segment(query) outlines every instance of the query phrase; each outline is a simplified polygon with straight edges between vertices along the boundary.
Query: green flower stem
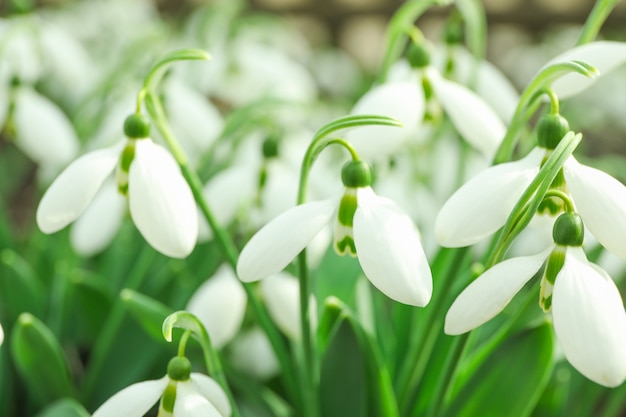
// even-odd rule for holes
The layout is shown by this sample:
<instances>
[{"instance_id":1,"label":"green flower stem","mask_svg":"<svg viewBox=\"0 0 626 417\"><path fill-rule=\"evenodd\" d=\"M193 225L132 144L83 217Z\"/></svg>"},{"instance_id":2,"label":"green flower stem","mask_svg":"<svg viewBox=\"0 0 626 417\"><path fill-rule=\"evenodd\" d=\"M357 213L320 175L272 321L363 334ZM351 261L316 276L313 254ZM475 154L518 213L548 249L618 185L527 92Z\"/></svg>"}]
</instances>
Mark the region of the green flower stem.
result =
<instances>
[{"instance_id":1,"label":"green flower stem","mask_svg":"<svg viewBox=\"0 0 626 417\"><path fill-rule=\"evenodd\" d=\"M192 333L189 329L183 333L183 335L179 342L178 352L178 356L180 357L184 357L185 355L185 351L187 342Z\"/></svg>"},{"instance_id":2,"label":"green flower stem","mask_svg":"<svg viewBox=\"0 0 626 417\"><path fill-rule=\"evenodd\" d=\"M302 342L303 373L302 377L303 399L303 409L305 417L317 417L319 413L318 409L319 405L317 388L318 384L317 359L314 354L313 339L311 334L309 301L311 293L309 274L305 249L298 256L300 315ZM359 115L357 116L348 116L337 119L324 126L316 132L306 152L302 162L297 199L297 205L303 204L306 200L309 173L315 160L326 147L332 144L343 146L350 154L353 160L359 160L357 152L345 139L328 137L333 133L344 129L368 125L379 125L402 126L397 120L381 116Z\"/></svg>"},{"instance_id":3,"label":"green flower stem","mask_svg":"<svg viewBox=\"0 0 626 417\"><path fill-rule=\"evenodd\" d=\"M510 160L517 141L517 137L528 122L540 104L538 99L541 95L540 93L550 86L557 79L571 72L576 72L580 74L591 78L596 77L598 73L596 69L590 65L579 61L569 61L567 62L557 63L546 67L537 74L522 93L509 127L501 144L494 158L494 164L499 164Z\"/></svg>"},{"instance_id":4,"label":"green flower stem","mask_svg":"<svg viewBox=\"0 0 626 417\"><path fill-rule=\"evenodd\" d=\"M565 162L571 155L582 139L582 135L569 132L561 141L557 147L552 153L539 172L520 198L508 218L500 233L494 250L485 266L488 269L503 259L514 238L526 227L534 215L536 211L553 181Z\"/></svg>"},{"instance_id":5,"label":"green flower stem","mask_svg":"<svg viewBox=\"0 0 626 417\"><path fill-rule=\"evenodd\" d=\"M388 72L393 63L401 56L406 40L410 33L415 21L430 7L440 2L436 0L413 0L405 3L398 9L392 17L387 30L385 54L377 81L380 84L386 80Z\"/></svg>"},{"instance_id":6,"label":"green flower stem","mask_svg":"<svg viewBox=\"0 0 626 417\"><path fill-rule=\"evenodd\" d=\"M437 382L431 402L425 417L434 417L439 416L444 404L447 394L454 385L454 379L461 361L466 349L467 343L470 333L467 333L460 336L456 337L449 352L440 377Z\"/></svg>"},{"instance_id":7,"label":"green flower stem","mask_svg":"<svg viewBox=\"0 0 626 417\"><path fill-rule=\"evenodd\" d=\"M459 273L464 267L469 253L467 248L453 249L442 249L433 264L433 269L437 270L436 265L441 263L442 267L441 273L436 275L433 279L441 283L438 291L433 291L433 296L425 323L418 328L425 329L421 332L416 330L410 342L410 346L405 359L402 362L396 385L398 392L398 397L403 414L407 414L411 406L412 395L416 390L420 383L427 366L441 330L441 322L444 316L445 296L450 294L448 290L458 277ZM418 313L424 313L423 309Z\"/></svg>"},{"instance_id":8,"label":"green flower stem","mask_svg":"<svg viewBox=\"0 0 626 417\"><path fill-rule=\"evenodd\" d=\"M560 199L564 203L566 207L566 211L570 213L575 212L575 209L572 201L570 197L565 193L559 190L555 189L550 189L544 194L544 199L551 197L555 197Z\"/></svg>"},{"instance_id":9,"label":"green flower stem","mask_svg":"<svg viewBox=\"0 0 626 417\"><path fill-rule=\"evenodd\" d=\"M83 382L83 396L87 399L91 398L99 380L100 374L103 368L108 354L111 350L111 346L116 343L117 333L123 321L125 312L125 304L119 297L114 304L112 309L98 337L95 341ZM128 275L127 279L124 283L124 288L134 290L138 289L152 264L156 253L149 246L143 246L142 250Z\"/></svg>"},{"instance_id":10,"label":"green flower stem","mask_svg":"<svg viewBox=\"0 0 626 417\"><path fill-rule=\"evenodd\" d=\"M477 0L456 0L456 7L460 12L466 25L465 35L467 39L468 48L477 62L484 59L486 51L487 37L487 25L485 11L481 1Z\"/></svg>"},{"instance_id":11,"label":"green flower stem","mask_svg":"<svg viewBox=\"0 0 626 417\"><path fill-rule=\"evenodd\" d=\"M235 272L239 252L230 235L219 225L202 193L202 184L196 172L188 165L187 158L170 128L167 122L162 105L157 95L149 90L145 97L146 107L159 131L166 141L182 171L184 177L188 183L196 201L214 234L214 238L228 263ZM251 284L242 283L244 289L261 327L266 334L276 354L282 369L285 380L285 387L292 399L297 399L295 369L290 360L290 355L284 340L272 321L263 305L259 299Z\"/></svg>"},{"instance_id":12,"label":"green flower stem","mask_svg":"<svg viewBox=\"0 0 626 417\"><path fill-rule=\"evenodd\" d=\"M576 45L582 45L593 41L596 37L605 21L613 10L616 7L620 0L597 0L584 25Z\"/></svg>"}]
</instances>

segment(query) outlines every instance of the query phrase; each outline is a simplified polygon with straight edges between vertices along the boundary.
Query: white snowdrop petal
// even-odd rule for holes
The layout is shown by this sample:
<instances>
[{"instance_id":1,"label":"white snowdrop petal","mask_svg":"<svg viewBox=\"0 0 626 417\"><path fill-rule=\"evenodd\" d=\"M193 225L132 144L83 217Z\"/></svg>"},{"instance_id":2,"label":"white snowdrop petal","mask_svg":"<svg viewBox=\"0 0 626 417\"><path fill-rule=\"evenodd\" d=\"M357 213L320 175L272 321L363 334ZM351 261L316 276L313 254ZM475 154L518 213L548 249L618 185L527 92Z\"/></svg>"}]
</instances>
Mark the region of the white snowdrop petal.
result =
<instances>
[{"instance_id":1,"label":"white snowdrop petal","mask_svg":"<svg viewBox=\"0 0 626 417\"><path fill-rule=\"evenodd\" d=\"M3 343L4 339L4 333L1 323L0 324L0 347Z\"/></svg>"},{"instance_id":2,"label":"white snowdrop petal","mask_svg":"<svg viewBox=\"0 0 626 417\"><path fill-rule=\"evenodd\" d=\"M258 231L249 241L243 249L240 255L237 266L237 273L240 279L245 282L255 281L281 271L296 257L330 220L336 209L336 200L324 200L296 206L277 217Z\"/></svg>"},{"instance_id":3,"label":"white snowdrop petal","mask_svg":"<svg viewBox=\"0 0 626 417\"><path fill-rule=\"evenodd\" d=\"M254 174L250 170L248 165L237 165L229 168L219 173L208 182L203 189L203 195L213 211L214 216L218 224L224 227L228 227L241 210L247 201L251 200L254 190ZM200 219L199 224L199 241L206 241L212 238L212 231L203 215L199 212Z\"/></svg>"},{"instance_id":4,"label":"white snowdrop petal","mask_svg":"<svg viewBox=\"0 0 626 417\"><path fill-rule=\"evenodd\" d=\"M270 342L263 330L258 327L254 327L239 333L229 348L231 362L238 370L257 379L264 380L269 379L277 375L280 371L280 366Z\"/></svg>"},{"instance_id":5,"label":"white snowdrop petal","mask_svg":"<svg viewBox=\"0 0 626 417\"><path fill-rule=\"evenodd\" d=\"M71 228L70 234L70 238L72 245L77 252L84 256L91 256L105 249L114 238L123 220L126 209L126 200L118 191L114 180L112 178L105 182L86 209L83 214L79 217Z\"/></svg>"},{"instance_id":6,"label":"white snowdrop petal","mask_svg":"<svg viewBox=\"0 0 626 417\"><path fill-rule=\"evenodd\" d=\"M600 244L610 251L626 260L626 246L623 241L626 234L626 187L616 179L602 171L580 164L572 156L564 166L564 174L568 188L573 198L578 212L584 223Z\"/></svg>"},{"instance_id":7,"label":"white snowdrop petal","mask_svg":"<svg viewBox=\"0 0 626 417\"><path fill-rule=\"evenodd\" d=\"M117 146L89 153L72 162L55 180L44 194L37 210L37 224L44 233L53 233L63 228L81 215L93 198L107 177L112 173L119 158L121 147Z\"/></svg>"},{"instance_id":8,"label":"white snowdrop petal","mask_svg":"<svg viewBox=\"0 0 626 417\"><path fill-rule=\"evenodd\" d=\"M489 168L467 182L448 199L441 209L435 222L435 232L438 242L444 247L459 247L471 245L494 233L504 225L511 211L520 197L539 171L539 165L545 151L536 147L529 155L519 161L501 164Z\"/></svg>"},{"instance_id":9,"label":"white snowdrop petal","mask_svg":"<svg viewBox=\"0 0 626 417\"><path fill-rule=\"evenodd\" d=\"M281 331L288 336L291 340L298 341L301 339L300 309L299 294L299 282L296 278L286 273L278 273L269 276L262 280L260 284L260 289L271 317ZM311 322L314 328L317 314L315 300L311 295L309 302Z\"/></svg>"},{"instance_id":10,"label":"white snowdrop petal","mask_svg":"<svg viewBox=\"0 0 626 417\"><path fill-rule=\"evenodd\" d=\"M619 386L626 377L626 315L621 297L617 288L608 275L598 267L587 262L579 256L570 256L569 251L578 251L582 253L582 248L570 248L563 267L556 279L554 288L552 309L555 332L560 345L568 361L581 373L596 383L609 387Z\"/></svg>"},{"instance_id":11,"label":"white snowdrop petal","mask_svg":"<svg viewBox=\"0 0 626 417\"><path fill-rule=\"evenodd\" d=\"M626 43L614 41L597 41L573 48L554 58L547 63L544 67L560 62L572 61L576 60L585 62L595 67L599 71L600 76L604 76L619 66L626 63ZM577 73L570 73L560 78L553 83L551 87L561 100L568 98L586 89L594 83L595 79L589 78Z\"/></svg>"},{"instance_id":12,"label":"white snowdrop petal","mask_svg":"<svg viewBox=\"0 0 626 417\"><path fill-rule=\"evenodd\" d=\"M386 295L396 301L415 306L425 306L430 300L432 293L432 277L429 265L421 245L419 232L411 219L390 200L374 195L370 188L359 189L357 196L357 208L354 218L354 240L358 258L364 273L374 286Z\"/></svg>"},{"instance_id":13,"label":"white snowdrop petal","mask_svg":"<svg viewBox=\"0 0 626 417\"><path fill-rule=\"evenodd\" d=\"M247 302L247 296L240 283L236 278L231 268L223 264L212 277L199 287L188 302L186 309L198 317L205 327L215 348L219 349L229 342L238 332L243 321Z\"/></svg>"},{"instance_id":14,"label":"white snowdrop petal","mask_svg":"<svg viewBox=\"0 0 626 417\"><path fill-rule=\"evenodd\" d=\"M181 140L182 144L190 156L197 156L208 148L221 132L224 122L221 115L208 99L182 82L175 79L170 79L166 86L165 92L166 96L165 105L174 131Z\"/></svg>"},{"instance_id":15,"label":"white snowdrop petal","mask_svg":"<svg viewBox=\"0 0 626 417\"><path fill-rule=\"evenodd\" d=\"M110 398L95 411L92 417L133 417L142 416L147 413L150 409L160 398L168 382L167 376L157 380L145 381L130 385L117 393Z\"/></svg>"},{"instance_id":16,"label":"white snowdrop petal","mask_svg":"<svg viewBox=\"0 0 626 417\"><path fill-rule=\"evenodd\" d=\"M222 414L203 395L196 391L192 382L189 380L187 381L182 381L177 383L176 390L176 399L174 405L173 416L192 417L229 417Z\"/></svg>"},{"instance_id":17,"label":"white snowdrop petal","mask_svg":"<svg viewBox=\"0 0 626 417\"><path fill-rule=\"evenodd\" d=\"M388 126L365 126L352 129L346 133L346 138L357 150L360 156L366 159L381 159L396 151L410 138L411 134L423 118L425 107L424 94L415 80L410 81L389 83L374 87L365 94L355 105L351 112L352 115L378 115L392 117L400 121L403 125L402 127Z\"/></svg>"},{"instance_id":18,"label":"white snowdrop petal","mask_svg":"<svg viewBox=\"0 0 626 417\"><path fill-rule=\"evenodd\" d=\"M227 417L232 414L231 406L227 396L221 386L213 379L201 373L191 373L190 378L195 389L198 392L203 396L219 411L221 415Z\"/></svg>"},{"instance_id":19,"label":"white snowdrop petal","mask_svg":"<svg viewBox=\"0 0 626 417\"><path fill-rule=\"evenodd\" d=\"M535 274L540 268L549 254L549 250L536 255L508 259L493 266L476 279L467 287L461 293L455 300L446 314L444 328L445 334L454 335L465 333L487 322L503 310L513 297Z\"/></svg>"},{"instance_id":20,"label":"white snowdrop petal","mask_svg":"<svg viewBox=\"0 0 626 417\"><path fill-rule=\"evenodd\" d=\"M195 202L191 191L174 159L166 149L148 139L141 139L136 142L135 156L129 170L129 200L130 212L135 224L148 243L161 253L176 258L183 258L190 254L195 245L198 231L198 220Z\"/></svg>"},{"instance_id":21,"label":"white snowdrop petal","mask_svg":"<svg viewBox=\"0 0 626 417\"><path fill-rule=\"evenodd\" d=\"M506 132L506 126L481 97L464 86L444 79L433 71L429 71L429 77L437 98L459 132L470 144L478 150L488 159L492 159Z\"/></svg>"},{"instance_id":22,"label":"white snowdrop petal","mask_svg":"<svg viewBox=\"0 0 626 417\"><path fill-rule=\"evenodd\" d=\"M79 142L75 132L67 116L51 101L28 87L20 87L17 91L15 101L14 119L16 131L16 143L20 148L25 153L37 163L45 163L61 167L73 159L78 154Z\"/></svg>"}]
</instances>

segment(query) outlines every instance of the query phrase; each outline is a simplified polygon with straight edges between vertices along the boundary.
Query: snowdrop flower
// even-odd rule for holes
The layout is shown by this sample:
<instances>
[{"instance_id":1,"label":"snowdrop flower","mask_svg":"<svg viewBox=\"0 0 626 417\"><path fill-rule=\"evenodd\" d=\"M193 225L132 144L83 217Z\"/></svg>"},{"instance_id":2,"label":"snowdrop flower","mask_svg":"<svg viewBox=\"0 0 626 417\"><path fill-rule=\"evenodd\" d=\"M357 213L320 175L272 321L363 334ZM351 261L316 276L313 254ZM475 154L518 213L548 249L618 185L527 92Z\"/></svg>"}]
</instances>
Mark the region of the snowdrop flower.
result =
<instances>
[{"instance_id":1,"label":"snowdrop flower","mask_svg":"<svg viewBox=\"0 0 626 417\"><path fill-rule=\"evenodd\" d=\"M217 349L221 348L233 339L239 330L243 321L247 302L247 295L230 267L223 265L218 268L215 274L195 291L187 305L186 310L194 314L204 325L211 339L212 345Z\"/></svg>"},{"instance_id":2,"label":"snowdrop flower","mask_svg":"<svg viewBox=\"0 0 626 417\"><path fill-rule=\"evenodd\" d=\"M229 417L232 411L228 398L220 386L211 377L198 373L190 373L191 365L185 357L176 357L171 360L168 369L167 375L161 379L145 381L131 385L112 396L94 412L93 417L140 417L146 414L160 398L159 416L184 417L188 416Z\"/></svg>"},{"instance_id":3,"label":"snowdrop flower","mask_svg":"<svg viewBox=\"0 0 626 417\"><path fill-rule=\"evenodd\" d=\"M509 214L520 197L537 174L543 161L569 129L566 120L557 115L547 115L542 118L545 124L539 126L538 135L539 146L535 148L525 157L518 161L500 164L489 168L473 178L453 194L440 211L435 224L436 237L440 244L447 247L460 247L473 244L494 233L505 224ZM581 164L571 155L564 164L559 186L571 195L579 213L589 230L601 245L626 260L626 247L623 243L623 237L626 233L626 187L613 177L599 170ZM547 209L553 216L559 211L559 207L552 207L548 205Z\"/></svg>"},{"instance_id":4,"label":"snowdrop flower","mask_svg":"<svg viewBox=\"0 0 626 417\"><path fill-rule=\"evenodd\" d=\"M265 332L259 327L253 327L239 333L229 347L228 353L231 360L230 363L240 371L259 380L267 380L274 377L280 373L280 366L272 346Z\"/></svg>"},{"instance_id":5,"label":"snowdrop flower","mask_svg":"<svg viewBox=\"0 0 626 417\"><path fill-rule=\"evenodd\" d=\"M168 256L180 258L186 257L194 248L198 231L196 209L192 193L183 177L175 160L166 149L156 144L148 137L149 122L139 115L133 115L128 118L125 124L125 132L129 138L123 149L121 144L86 154L74 161L62 172L45 193L37 210L37 224L44 233L53 233L63 228L83 214L107 179L115 170L118 190L128 197L131 217L142 235L155 249Z\"/></svg>"},{"instance_id":6,"label":"snowdrop flower","mask_svg":"<svg viewBox=\"0 0 626 417\"><path fill-rule=\"evenodd\" d=\"M455 300L447 313L445 321L445 333L453 335L465 333L483 324L501 312L512 298L535 274L548 259L541 283L540 304L544 311L551 311L556 335L567 359L578 371L596 383L610 387L619 386L626 378L626 315L620 294L615 284L604 270L588 261L581 246L583 242L583 223L577 214L568 212L561 215L555 223L553 235L555 246L539 254L508 259L490 268L469 285Z\"/></svg>"},{"instance_id":7,"label":"snowdrop flower","mask_svg":"<svg viewBox=\"0 0 626 417\"><path fill-rule=\"evenodd\" d=\"M338 205L335 199L311 202L299 205L285 212L266 225L254 235L243 249L237 265L238 276L245 282L255 281L281 271L296 257L328 223L334 224L334 249L339 254L357 256L365 275L375 287L392 299L409 305L424 306L429 302L432 291L432 278L429 266L421 244L419 232L409 217L392 201L376 195L370 186L371 176L368 165L361 160L347 162L342 171L342 179L346 189Z\"/></svg>"},{"instance_id":8,"label":"snowdrop flower","mask_svg":"<svg viewBox=\"0 0 626 417\"><path fill-rule=\"evenodd\" d=\"M433 103L440 105L448 116L459 134L488 160L492 159L506 131L506 127L500 118L480 96L461 84L446 79L430 62L430 55L424 45L412 44L408 54L408 61L399 61L390 74L389 79L397 81L410 81L418 77L418 82L423 92L426 102L426 108L431 108ZM436 117L431 109L424 114L426 119Z\"/></svg>"}]
</instances>

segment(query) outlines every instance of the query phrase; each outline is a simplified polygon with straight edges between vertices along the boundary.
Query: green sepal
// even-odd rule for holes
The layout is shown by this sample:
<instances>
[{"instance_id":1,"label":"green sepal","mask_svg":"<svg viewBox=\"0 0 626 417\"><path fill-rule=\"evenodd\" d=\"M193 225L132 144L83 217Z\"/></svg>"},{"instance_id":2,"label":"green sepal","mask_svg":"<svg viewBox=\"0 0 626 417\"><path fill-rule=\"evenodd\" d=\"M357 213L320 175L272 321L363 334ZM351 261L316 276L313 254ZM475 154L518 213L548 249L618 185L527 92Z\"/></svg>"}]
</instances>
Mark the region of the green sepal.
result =
<instances>
[{"instance_id":1,"label":"green sepal","mask_svg":"<svg viewBox=\"0 0 626 417\"><path fill-rule=\"evenodd\" d=\"M556 220L553 227L553 233L552 233L554 241L557 245L578 247L582 246L584 239L584 226L581 218L578 214L571 212L567 212L560 215Z\"/></svg>"},{"instance_id":2,"label":"green sepal","mask_svg":"<svg viewBox=\"0 0 626 417\"><path fill-rule=\"evenodd\" d=\"M453 397L444 417L507 416L526 417L530 416L542 393L549 381L553 366L554 339L552 327L545 322L537 327L520 333L504 341L469 378Z\"/></svg>"},{"instance_id":3,"label":"green sepal","mask_svg":"<svg viewBox=\"0 0 626 417\"><path fill-rule=\"evenodd\" d=\"M171 359L168 364L167 369L167 374L170 379L176 381L185 381L189 380L191 371L191 364L189 360L185 357L178 356Z\"/></svg>"},{"instance_id":4,"label":"green sepal","mask_svg":"<svg viewBox=\"0 0 626 417\"><path fill-rule=\"evenodd\" d=\"M148 296L139 293L131 289L123 289L120 294L121 301L126 305L131 316L137 321L147 334L156 340L161 340L163 336L162 329L163 322L173 311L170 307Z\"/></svg>"},{"instance_id":5,"label":"green sepal","mask_svg":"<svg viewBox=\"0 0 626 417\"><path fill-rule=\"evenodd\" d=\"M148 138L150 133L150 121L147 116L138 113L134 113L129 116L125 119L124 126L124 134L129 138L133 139L137 139Z\"/></svg>"},{"instance_id":6,"label":"green sepal","mask_svg":"<svg viewBox=\"0 0 626 417\"><path fill-rule=\"evenodd\" d=\"M75 397L74 388L71 381L69 366L65 357L60 343L55 336L45 324L29 313L22 313L18 318L10 337L10 345L13 361L27 388L34 396L41 405L65 397Z\"/></svg>"},{"instance_id":7,"label":"green sepal","mask_svg":"<svg viewBox=\"0 0 626 417\"><path fill-rule=\"evenodd\" d=\"M44 409L43 411L36 415L36 417L90 417L91 415L84 407L84 406L75 400L70 398L65 398L55 402Z\"/></svg>"},{"instance_id":8,"label":"green sepal","mask_svg":"<svg viewBox=\"0 0 626 417\"><path fill-rule=\"evenodd\" d=\"M541 117L537 125L537 141L539 146L549 149L555 149L562 139L570 130L569 124L567 120L559 114L546 113Z\"/></svg>"},{"instance_id":9,"label":"green sepal","mask_svg":"<svg viewBox=\"0 0 626 417\"><path fill-rule=\"evenodd\" d=\"M367 187L371 185L372 181L372 174L370 166L368 163L362 160L350 160L343 165L341 173L342 182L347 187L354 188Z\"/></svg>"}]
</instances>

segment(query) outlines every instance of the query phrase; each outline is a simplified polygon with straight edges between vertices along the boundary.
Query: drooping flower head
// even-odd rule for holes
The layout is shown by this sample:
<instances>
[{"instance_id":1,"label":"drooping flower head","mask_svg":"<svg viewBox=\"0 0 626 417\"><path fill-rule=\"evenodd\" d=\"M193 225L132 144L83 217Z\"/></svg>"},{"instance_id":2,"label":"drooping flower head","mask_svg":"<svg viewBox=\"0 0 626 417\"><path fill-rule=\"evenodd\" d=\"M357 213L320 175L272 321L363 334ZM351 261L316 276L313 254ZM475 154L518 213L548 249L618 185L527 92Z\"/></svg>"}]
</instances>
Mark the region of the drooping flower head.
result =
<instances>
[{"instance_id":1,"label":"drooping flower head","mask_svg":"<svg viewBox=\"0 0 626 417\"><path fill-rule=\"evenodd\" d=\"M88 153L71 163L57 178L45 193L37 210L37 222L43 233L54 233L77 219L85 211L114 169L118 191L128 197L130 213L135 224L149 244L165 255L180 258L186 257L194 248L198 230L195 203L190 188L184 179L176 162L169 152L149 138L149 122L141 115L131 115L125 124L125 132L128 138L125 144L117 144L112 147Z\"/></svg>"},{"instance_id":2,"label":"drooping flower head","mask_svg":"<svg viewBox=\"0 0 626 417\"><path fill-rule=\"evenodd\" d=\"M620 385L626 378L626 314L619 291L607 273L598 266L589 262L582 249L584 230L582 220L577 214L568 212L560 215L554 225L553 234L554 246L536 255L508 259L493 266L471 283L456 299L448 311L445 321L445 333L454 335L465 333L485 323L502 311L517 292L534 276L544 263L546 264L541 283L539 304L544 311L551 312L556 335L567 359L578 371L596 383L610 387Z\"/></svg>"},{"instance_id":3,"label":"drooping flower head","mask_svg":"<svg viewBox=\"0 0 626 417\"><path fill-rule=\"evenodd\" d=\"M229 417L231 413L231 407L226 395L218 383L206 375L191 372L191 365L186 357L174 357L168 365L167 375L160 379L141 382L131 385L112 396L94 412L93 417L140 417L144 415L159 401L159 417L190 417L194 416L221 417Z\"/></svg>"},{"instance_id":4,"label":"drooping flower head","mask_svg":"<svg viewBox=\"0 0 626 417\"><path fill-rule=\"evenodd\" d=\"M369 166L361 160L347 162L342 171L342 179L346 187L338 205L335 199L307 203L299 205L283 213L267 224L253 236L244 248L238 261L237 270L240 279L247 282L258 280L283 270L311 241L325 226L332 222L335 231L333 247L338 254L349 254L357 257L365 274L373 285L394 300L411 305L424 306L429 302L432 291L432 278L430 269L420 241L419 232L408 215L389 199L377 196L371 188L371 175Z\"/></svg>"}]
</instances>

